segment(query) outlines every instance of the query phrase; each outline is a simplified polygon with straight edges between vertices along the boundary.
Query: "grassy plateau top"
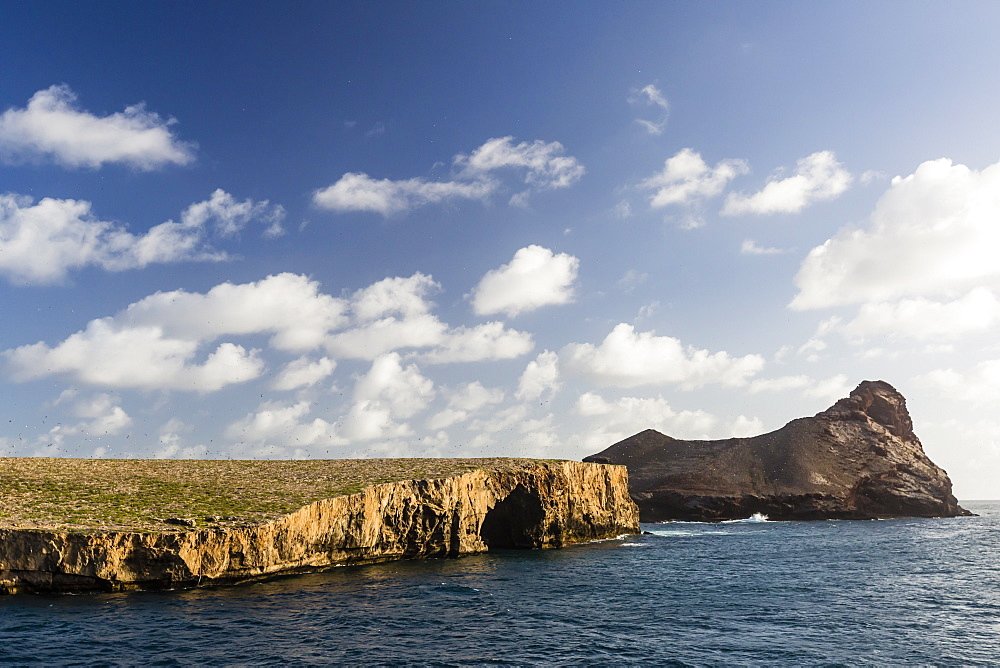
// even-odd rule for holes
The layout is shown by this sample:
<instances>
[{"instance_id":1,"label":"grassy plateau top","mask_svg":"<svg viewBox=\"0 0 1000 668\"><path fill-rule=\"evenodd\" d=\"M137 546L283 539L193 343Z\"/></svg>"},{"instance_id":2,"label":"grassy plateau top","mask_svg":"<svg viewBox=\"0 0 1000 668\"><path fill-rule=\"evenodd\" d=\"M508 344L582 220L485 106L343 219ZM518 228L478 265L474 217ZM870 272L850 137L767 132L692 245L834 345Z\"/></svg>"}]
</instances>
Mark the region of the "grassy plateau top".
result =
<instances>
[{"instance_id":1,"label":"grassy plateau top","mask_svg":"<svg viewBox=\"0 0 1000 668\"><path fill-rule=\"evenodd\" d=\"M182 526L210 527L255 524L272 520L319 500L356 493L369 486L389 482L452 477L478 469L499 470L521 469L541 460L505 458L445 459L441 458L326 460L187 460L0 458L0 528L37 529L83 532L116 530L127 531L158 531L178 529Z\"/></svg>"}]
</instances>

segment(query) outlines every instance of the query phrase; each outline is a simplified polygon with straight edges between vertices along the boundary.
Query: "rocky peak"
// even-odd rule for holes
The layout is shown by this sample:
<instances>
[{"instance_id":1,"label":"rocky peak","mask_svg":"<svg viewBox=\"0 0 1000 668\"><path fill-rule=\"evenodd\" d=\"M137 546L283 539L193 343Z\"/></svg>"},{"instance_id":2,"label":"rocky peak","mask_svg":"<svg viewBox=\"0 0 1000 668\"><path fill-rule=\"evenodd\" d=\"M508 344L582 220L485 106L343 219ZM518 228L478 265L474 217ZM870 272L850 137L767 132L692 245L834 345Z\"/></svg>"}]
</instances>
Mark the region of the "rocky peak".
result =
<instances>
[{"instance_id":1,"label":"rocky peak","mask_svg":"<svg viewBox=\"0 0 1000 668\"><path fill-rule=\"evenodd\" d=\"M863 381L845 398L839 400L829 409L820 414L830 417L841 417L845 413L861 413L882 426L888 431L902 440L907 441L916 440L911 419L907 410L905 398L895 388L885 381Z\"/></svg>"}]
</instances>

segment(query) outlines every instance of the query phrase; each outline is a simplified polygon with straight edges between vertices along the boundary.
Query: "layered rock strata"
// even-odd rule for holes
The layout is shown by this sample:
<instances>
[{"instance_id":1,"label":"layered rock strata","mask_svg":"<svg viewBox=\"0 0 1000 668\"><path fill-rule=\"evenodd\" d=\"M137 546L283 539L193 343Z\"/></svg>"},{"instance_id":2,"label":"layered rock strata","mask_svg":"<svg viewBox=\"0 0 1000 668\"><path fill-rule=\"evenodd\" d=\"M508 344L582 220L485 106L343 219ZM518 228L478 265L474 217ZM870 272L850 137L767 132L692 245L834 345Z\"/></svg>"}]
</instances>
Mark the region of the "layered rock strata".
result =
<instances>
[{"instance_id":1,"label":"layered rock strata","mask_svg":"<svg viewBox=\"0 0 1000 668\"><path fill-rule=\"evenodd\" d=\"M551 548L638 532L638 511L629 495L626 468L570 462L536 463L512 470L477 470L450 478L378 484L355 494L318 501L274 521L249 526L145 532L116 531L87 533L21 529L0 529L0 593L98 591L187 587L251 580L276 574L315 571L334 566L428 557L452 557L505 548Z\"/></svg>"},{"instance_id":2,"label":"layered rock strata","mask_svg":"<svg viewBox=\"0 0 1000 668\"><path fill-rule=\"evenodd\" d=\"M772 519L865 519L899 517L945 517L971 514L959 506L946 473L926 456L916 435L902 395L884 381L864 381L850 395L816 416L794 420L776 431L755 437L708 441L675 439L650 429L615 444L583 461L622 464L629 469L630 491L639 506L642 521L736 519L763 512Z\"/></svg>"}]
</instances>

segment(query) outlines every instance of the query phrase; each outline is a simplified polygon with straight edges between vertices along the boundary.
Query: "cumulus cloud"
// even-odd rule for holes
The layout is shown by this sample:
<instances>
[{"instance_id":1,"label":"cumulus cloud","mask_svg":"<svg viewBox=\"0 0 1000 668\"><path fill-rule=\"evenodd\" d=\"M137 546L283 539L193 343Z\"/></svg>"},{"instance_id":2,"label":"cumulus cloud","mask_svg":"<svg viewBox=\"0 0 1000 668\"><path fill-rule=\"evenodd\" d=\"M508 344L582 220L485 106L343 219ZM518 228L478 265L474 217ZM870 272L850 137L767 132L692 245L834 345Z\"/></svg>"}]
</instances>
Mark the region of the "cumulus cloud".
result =
<instances>
[{"instance_id":1,"label":"cumulus cloud","mask_svg":"<svg viewBox=\"0 0 1000 668\"><path fill-rule=\"evenodd\" d=\"M602 386L629 388L643 385L674 384L686 389L717 383L727 386L742 386L765 365L763 358L757 354L734 358L724 351L714 353L684 345L676 338L655 335L651 332L636 332L631 324L620 323L598 346L588 343L576 343L565 346L560 353L560 367L568 373L581 377Z\"/></svg>"},{"instance_id":2,"label":"cumulus cloud","mask_svg":"<svg viewBox=\"0 0 1000 668\"><path fill-rule=\"evenodd\" d=\"M528 363L519 380L516 397L521 400L537 400L547 391L554 393L560 388L558 358L557 353L546 350L539 354L536 359Z\"/></svg>"},{"instance_id":3,"label":"cumulus cloud","mask_svg":"<svg viewBox=\"0 0 1000 668\"><path fill-rule=\"evenodd\" d=\"M301 357L287 364L272 384L272 389L284 391L313 386L333 373L337 363L326 356L314 361L307 357Z\"/></svg>"},{"instance_id":4,"label":"cumulus cloud","mask_svg":"<svg viewBox=\"0 0 1000 668\"><path fill-rule=\"evenodd\" d=\"M508 359L516 358L528 353L534 348L534 341L529 333L507 328L503 323L495 321L472 327L461 326L448 331L438 347L419 356L419 360L433 364Z\"/></svg>"},{"instance_id":5,"label":"cumulus cloud","mask_svg":"<svg viewBox=\"0 0 1000 668\"><path fill-rule=\"evenodd\" d=\"M210 222L220 236L227 237L239 234L250 221L268 224L263 235L271 237L278 236L284 233L281 223L285 216L285 209L280 205L271 205L268 200L256 202L250 199L239 202L230 194L221 189L216 189L208 200L192 204L182 213L181 222L184 228L204 229Z\"/></svg>"},{"instance_id":6,"label":"cumulus cloud","mask_svg":"<svg viewBox=\"0 0 1000 668\"><path fill-rule=\"evenodd\" d=\"M222 284L203 294L178 291L155 294L136 302L116 315L91 321L86 328L52 347L43 342L3 351L11 376L20 381L61 374L92 385L120 388L183 390L210 392L258 377L265 367L258 350L223 341L199 363L196 358L205 346L224 336L270 333L272 347L295 352L319 346L328 329L342 322L342 303L318 292L318 284L301 276L282 274L244 285Z\"/></svg>"},{"instance_id":7,"label":"cumulus cloud","mask_svg":"<svg viewBox=\"0 0 1000 668\"><path fill-rule=\"evenodd\" d=\"M786 376L764 379L757 379L751 382L748 392L751 394L755 394L763 392L777 392L800 389L810 386L813 382L810 377L803 375L796 375L794 376Z\"/></svg>"},{"instance_id":8,"label":"cumulus cloud","mask_svg":"<svg viewBox=\"0 0 1000 668\"><path fill-rule=\"evenodd\" d=\"M662 171L639 184L644 189L655 191L650 199L651 208L661 208L672 205L685 205L720 195L729 182L737 176L749 172L748 167L744 161L729 159L721 161L714 167L709 167L700 154L689 148L685 148L666 161Z\"/></svg>"},{"instance_id":9,"label":"cumulus cloud","mask_svg":"<svg viewBox=\"0 0 1000 668\"><path fill-rule=\"evenodd\" d=\"M457 154L452 161L457 174L451 180L433 181L418 177L403 180L377 179L360 172L345 173L335 184L315 191L312 202L319 208L340 212L367 211L387 216L403 213L424 205L463 199L486 200L503 186L497 174L509 171L518 172L529 189L513 195L512 203L523 203L531 191L569 187L581 178L585 169L574 157L564 155L564 147L558 142L541 141L514 143L514 137L489 139L469 155Z\"/></svg>"},{"instance_id":10,"label":"cumulus cloud","mask_svg":"<svg viewBox=\"0 0 1000 668\"><path fill-rule=\"evenodd\" d=\"M343 445L347 442L336 434L336 426L318 417L308 422L305 418L310 412L310 402L302 401L293 404L267 401L261 404L256 411L249 413L243 418L229 425L225 432L226 437L235 441L255 443L274 443L284 445L295 445L310 446L319 443L330 445Z\"/></svg>"},{"instance_id":11,"label":"cumulus cloud","mask_svg":"<svg viewBox=\"0 0 1000 668\"><path fill-rule=\"evenodd\" d=\"M487 406L501 403L504 397L504 391L498 388L486 388L480 382L476 381L462 385L450 394L446 408L429 418L427 422L427 427L432 430L445 429L457 423L466 421L469 417Z\"/></svg>"},{"instance_id":12,"label":"cumulus cloud","mask_svg":"<svg viewBox=\"0 0 1000 668\"><path fill-rule=\"evenodd\" d=\"M171 131L172 119L164 120L155 113L146 110L144 104L131 105L121 112L99 117L77 107L75 94L67 85L55 85L34 94L24 109L10 108L0 115L0 157L7 161L47 158L67 167L84 167L97 168L107 163L122 163L143 170L152 170L169 164L186 165L194 160L194 144L179 141Z\"/></svg>"},{"instance_id":13,"label":"cumulus cloud","mask_svg":"<svg viewBox=\"0 0 1000 668\"><path fill-rule=\"evenodd\" d=\"M242 284L223 283L202 294L180 290L156 293L130 305L112 319L113 326L120 329L144 327L160 329L167 336L197 341L212 340L222 336L272 333L270 345L280 350L292 352L306 352L321 345L329 331L346 323L346 303L321 292L319 283L301 275L282 273L254 282Z\"/></svg>"},{"instance_id":14,"label":"cumulus cloud","mask_svg":"<svg viewBox=\"0 0 1000 668\"><path fill-rule=\"evenodd\" d=\"M963 373L952 368L939 368L918 376L917 381L924 386L932 388L947 398L978 406L995 406L1000 399L1000 360L994 359L980 362L968 371Z\"/></svg>"},{"instance_id":15,"label":"cumulus cloud","mask_svg":"<svg viewBox=\"0 0 1000 668\"><path fill-rule=\"evenodd\" d=\"M260 375L264 366L256 351L230 343L221 343L202 364L193 363L199 342L166 337L161 329L153 327L137 327L119 328L109 319L91 321L86 330L74 334L53 348L42 342L4 351L12 377L17 381L24 381L56 374L68 375L78 381L93 385L120 388L189 390L203 392L215 391L229 384L247 381Z\"/></svg>"},{"instance_id":16,"label":"cumulus cloud","mask_svg":"<svg viewBox=\"0 0 1000 668\"><path fill-rule=\"evenodd\" d=\"M848 189L854 177L836 160L835 154L830 151L821 151L802 158L797 163L795 173L787 178L772 177L761 191L751 195L732 193L727 196L722 212L723 215L788 213L797 213L815 202L833 199Z\"/></svg>"},{"instance_id":17,"label":"cumulus cloud","mask_svg":"<svg viewBox=\"0 0 1000 668\"><path fill-rule=\"evenodd\" d=\"M448 326L430 312L434 304L426 298L441 287L429 276L418 272L409 277L389 277L355 292L349 300L350 326L327 337L324 344L328 352L339 357L373 360L384 353L403 348L425 348L444 344L448 330Z\"/></svg>"},{"instance_id":18,"label":"cumulus cloud","mask_svg":"<svg viewBox=\"0 0 1000 668\"><path fill-rule=\"evenodd\" d=\"M389 353L374 360L368 373L360 378L355 385L354 396L356 402L367 402L381 404L388 408L393 417L409 418L423 410L436 394L433 382L421 374L419 368L414 364L403 366L399 353Z\"/></svg>"},{"instance_id":19,"label":"cumulus cloud","mask_svg":"<svg viewBox=\"0 0 1000 668\"><path fill-rule=\"evenodd\" d=\"M669 102L660 90L653 84L648 84L631 95L629 99L630 104L654 107L659 113L656 121L637 118L636 122L652 135L661 135L665 128L670 109Z\"/></svg>"},{"instance_id":20,"label":"cumulus cloud","mask_svg":"<svg viewBox=\"0 0 1000 668\"><path fill-rule=\"evenodd\" d=\"M472 292L472 307L477 315L504 313L512 317L547 305L564 304L573 301L573 285L578 275L579 259L565 253L555 254L550 250L536 244L517 250L511 262L487 273Z\"/></svg>"},{"instance_id":21,"label":"cumulus cloud","mask_svg":"<svg viewBox=\"0 0 1000 668\"><path fill-rule=\"evenodd\" d=\"M840 332L851 341L858 343L877 338L906 338L924 341L938 341L956 338L968 334L987 331L1000 322L1000 302L992 290L979 286L958 299L943 302L921 298L902 299L896 302L882 302L862 304L855 318L840 327Z\"/></svg>"},{"instance_id":22,"label":"cumulus cloud","mask_svg":"<svg viewBox=\"0 0 1000 668\"><path fill-rule=\"evenodd\" d=\"M808 376L804 375L784 376L767 379L758 379L751 382L748 392L754 394L765 392L781 392L795 390L807 397L827 400L831 403L836 400L848 395L853 388L849 383L846 375L839 374L826 379L815 380Z\"/></svg>"},{"instance_id":23,"label":"cumulus cloud","mask_svg":"<svg viewBox=\"0 0 1000 668\"><path fill-rule=\"evenodd\" d=\"M180 222L168 221L155 226L142 235L131 234L123 225L101 220L92 214L90 203L82 200L44 198L36 204L30 197L8 194L0 195L0 272L19 284L51 284L63 280L70 271L88 266L97 266L110 271L120 271L145 267L150 264L186 261L212 261L226 259L226 254L213 249L206 242L206 226L213 222L219 232L228 232L239 228L251 220L261 219L272 225L279 224L284 215L282 207L249 200L238 202L222 190L216 190L209 201L189 205Z\"/></svg>"},{"instance_id":24,"label":"cumulus cloud","mask_svg":"<svg viewBox=\"0 0 1000 668\"><path fill-rule=\"evenodd\" d=\"M1000 278L1000 227L996 223L1000 215L1000 162L979 171L942 159L922 163L910 176L893 178L889 190L881 196L865 228L845 227L832 238L812 250L803 261L795 278L798 292L790 304L791 308L799 310L824 308L855 303L884 302L903 297L952 296L978 286L997 285Z\"/></svg>"},{"instance_id":25,"label":"cumulus cloud","mask_svg":"<svg viewBox=\"0 0 1000 668\"><path fill-rule=\"evenodd\" d=\"M579 416L598 418L594 427L586 431L582 437L589 452L595 452L636 433L651 428L676 438L708 438L717 423L716 417L701 410L676 410L661 396L651 398L625 397L610 401L596 393L586 392L578 398L574 410Z\"/></svg>"}]
</instances>

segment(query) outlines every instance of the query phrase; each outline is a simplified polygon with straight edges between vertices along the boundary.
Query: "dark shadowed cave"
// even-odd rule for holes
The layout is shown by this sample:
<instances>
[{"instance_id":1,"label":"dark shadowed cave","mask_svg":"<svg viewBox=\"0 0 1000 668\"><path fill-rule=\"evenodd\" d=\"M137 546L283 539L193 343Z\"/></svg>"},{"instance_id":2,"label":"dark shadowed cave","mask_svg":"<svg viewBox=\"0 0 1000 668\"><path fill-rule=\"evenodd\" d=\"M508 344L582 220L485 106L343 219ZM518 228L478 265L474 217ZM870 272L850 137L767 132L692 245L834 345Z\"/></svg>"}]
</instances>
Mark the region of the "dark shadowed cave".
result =
<instances>
[{"instance_id":1,"label":"dark shadowed cave","mask_svg":"<svg viewBox=\"0 0 1000 668\"><path fill-rule=\"evenodd\" d=\"M480 536L489 549L540 548L541 524L545 514L537 491L530 491L519 483L507 497L501 500L487 512L480 530Z\"/></svg>"}]
</instances>

